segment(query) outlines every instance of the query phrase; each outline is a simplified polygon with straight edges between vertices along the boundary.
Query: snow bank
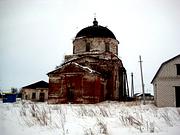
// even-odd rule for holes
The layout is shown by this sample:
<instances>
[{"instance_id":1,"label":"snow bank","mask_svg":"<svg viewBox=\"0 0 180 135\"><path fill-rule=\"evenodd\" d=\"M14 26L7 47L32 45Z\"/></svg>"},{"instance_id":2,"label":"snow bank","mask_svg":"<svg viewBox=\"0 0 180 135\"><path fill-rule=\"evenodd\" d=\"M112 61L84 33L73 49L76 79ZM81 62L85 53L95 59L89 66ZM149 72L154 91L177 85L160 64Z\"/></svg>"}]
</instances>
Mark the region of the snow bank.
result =
<instances>
[{"instance_id":1,"label":"snow bank","mask_svg":"<svg viewBox=\"0 0 180 135\"><path fill-rule=\"evenodd\" d=\"M97 104L93 104L85 105L83 104L79 105L71 104L49 105L45 103L19 102L18 103L6 104L0 103L0 130L2 135L10 135L14 134L23 135L62 135L117 135L124 134L129 135L133 134L154 135L156 134L161 135L166 135L170 134L175 135L180 135L180 109L176 108L169 107L165 108L158 108L151 104L147 105L139 105L133 102L131 103L107 102Z\"/></svg>"}]
</instances>

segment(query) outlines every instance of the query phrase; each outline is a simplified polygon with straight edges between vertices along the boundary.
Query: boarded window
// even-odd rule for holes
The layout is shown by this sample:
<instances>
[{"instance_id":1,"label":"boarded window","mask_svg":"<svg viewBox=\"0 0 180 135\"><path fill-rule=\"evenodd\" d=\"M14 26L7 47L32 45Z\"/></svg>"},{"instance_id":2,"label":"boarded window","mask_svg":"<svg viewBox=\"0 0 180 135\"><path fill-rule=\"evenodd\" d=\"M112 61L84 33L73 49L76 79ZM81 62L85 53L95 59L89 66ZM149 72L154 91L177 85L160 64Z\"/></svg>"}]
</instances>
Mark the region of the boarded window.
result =
<instances>
[{"instance_id":1,"label":"boarded window","mask_svg":"<svg viewBox=\"0 0 180 135\"><path fill-rule=\"evenodd\" d=\"M90 50L90 43L87 43L86 46L86 52L89 52Z\"/></svg>"},{"instance_id":2,"label":"boarded window","mask_svg":"<svg viewBox=\"0 0 180 135\"><path fill-rule=\"evenodd\" d=\"M180 64L176 64L177 74L178 75L180 75Z\"/></svg>"},{"instance_id":3,"label":"boarded window","mask_svg":"<svg viewBox=\"0 0 180 135\"><path fill-rule=\"evenodd\" d=\"M36 93L32 93L32 99L35 99L36 97Z\"/></svg>"}]
</instances>

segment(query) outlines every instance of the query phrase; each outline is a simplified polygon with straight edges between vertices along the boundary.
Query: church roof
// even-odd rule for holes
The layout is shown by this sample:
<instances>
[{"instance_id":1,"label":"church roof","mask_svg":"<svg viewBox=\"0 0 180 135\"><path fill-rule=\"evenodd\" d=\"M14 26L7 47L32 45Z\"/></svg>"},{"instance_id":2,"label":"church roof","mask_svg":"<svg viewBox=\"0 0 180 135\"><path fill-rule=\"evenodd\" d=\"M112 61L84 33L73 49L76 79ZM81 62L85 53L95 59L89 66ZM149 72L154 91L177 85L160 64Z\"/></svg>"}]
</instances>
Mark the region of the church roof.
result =
<instances>
[{"instance_id":1,"label":"church roof","mask_svg":"<svg viewBox=\"0 0 180 135\"><path fill-rule=\"evenodd\" d=\"M44 81L40 80L42 81L38 81L38 82L22 87L25 88L33 89L40 88L48 88L48 83Z\"/></svg>"},{"instance_id":2,"label":"church roof","mask_svg":"<svg viewBox=\"0 0 180 135\"><path fill-rule=\"evenodd\" d=\"M110 30L106 27L105 27L98 25L98 21L97 23L96 18L94 18L93 25L91 26L87 26L89 27L84 28L78 32L75 38L77 39L78 38L87 37L91 38L92 36L92 38L97 37L107 38L111 38L116 39L115 35L113 34L111 30Z\"/></svg>"},{"instance_id":3,"label":"church roof","mask_svg":"<svg viewBox=\"0 0 180 135\"><path fill-rule=\"evenodd\" d=\"M106 61L111 60L111 61L114 60L120 60L117 55L113 54L112 52L108 52L96 53L92 52L94 53L89 53L88 55L88 52L85 56L82 52L82 54L78 54L78 57L72 58L64 63L63 65L70 62L74 62L81 59L85 58L89 58L94 59L99 61L103 60L101 61L105 61L108 60ZM104 57L99 57L103 55L107 57L106 58ZM105 55L110 55L108 57Z\"/></svg>"},{"instance_id":4,"label":"church roof","mask_svg":"<svg viewBox=\"0 0 180 135\"><path fill-rule=\"evenodd\" d=\"M48 73L47 74L47 75L57 73L59 69L60 71L61 69L70 65L73 65L87 72L96 74L100 75L100 73L88 67L84 66L81 65L75 62L70 62L72 61L68 62L64 64L56 69Z\"/></svg>"}]
</instances>

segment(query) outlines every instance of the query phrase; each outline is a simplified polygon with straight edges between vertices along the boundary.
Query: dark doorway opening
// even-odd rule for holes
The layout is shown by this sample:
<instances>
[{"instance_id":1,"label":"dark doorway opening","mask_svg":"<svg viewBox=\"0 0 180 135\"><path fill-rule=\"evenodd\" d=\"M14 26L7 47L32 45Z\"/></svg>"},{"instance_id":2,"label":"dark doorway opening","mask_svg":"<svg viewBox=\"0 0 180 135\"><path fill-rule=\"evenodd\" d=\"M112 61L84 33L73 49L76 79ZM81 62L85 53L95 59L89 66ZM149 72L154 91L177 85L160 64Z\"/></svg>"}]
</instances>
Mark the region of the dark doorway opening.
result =
<instances>
[{"instance_id":1,"label":"dark doorway opening","mask_svg":"<svg viewBox=\"0 0 180 135\"><path fill-rule=\"evenodd\" d=\"M45 100L45 93L43 93L41 92L39 96L39 100L40 102L44 102Z\"/></svg>"},{"instance_id":2,"label":"dark doorway opening","mask_svg":"<svg viewBox=\"0 0 180 135\"><path fill-rule=\"evenodd\" d=\"M36 93L32 93L32 98L33 100L36 99Z\"/></svg>"},{"instance_id":3,"label":"dark doorway opening","mask_svg":"<svg viewBox=\"0 0 180 135\"><path fill-rule=\"evenodd\" d=\"M180 107L180 86L176 86L178 87L175 87L175 91L176 99L176 107Z\"/></svg>"},{"instance_id":4,"label":"dark doorway opening","mask_svg":"<svg viewBox=\"0 0 180 135\"><path fill-rule=\"evenodd\" d=\"M67 98L68 102L73 103L74 99L74 89L72 87L68 87L67 90Z\"/></svg>"},{"instance_id":5,"label":"dark doorway opening","mask_svg":"<svg viewBox=\"0 0 180 135\"><path fill-rule=\"evenodd\" d=\"M25 97L26 101L28 98L27 94Z\"/></svg>"}]
</instances>

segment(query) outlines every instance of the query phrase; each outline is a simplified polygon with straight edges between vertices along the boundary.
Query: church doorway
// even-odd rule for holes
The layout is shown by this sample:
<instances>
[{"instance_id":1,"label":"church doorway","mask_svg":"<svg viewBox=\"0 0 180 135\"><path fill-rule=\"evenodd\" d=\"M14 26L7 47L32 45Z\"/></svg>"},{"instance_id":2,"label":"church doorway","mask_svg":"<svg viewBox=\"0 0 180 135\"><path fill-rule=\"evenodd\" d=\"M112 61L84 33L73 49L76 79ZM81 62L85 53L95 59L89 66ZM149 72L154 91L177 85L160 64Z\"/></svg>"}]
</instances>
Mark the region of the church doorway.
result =
<instances>
[{"instance_id":1,"label":"church doorway","mask_svg":"<svg viewBox=\"0 0 180 135\"><path fill-rule=\"evenodd\" d=\"M73 103L74 99L74 89L71 87L67 87L67 98L68 102Z\"/></svg>"}]
</instances>

